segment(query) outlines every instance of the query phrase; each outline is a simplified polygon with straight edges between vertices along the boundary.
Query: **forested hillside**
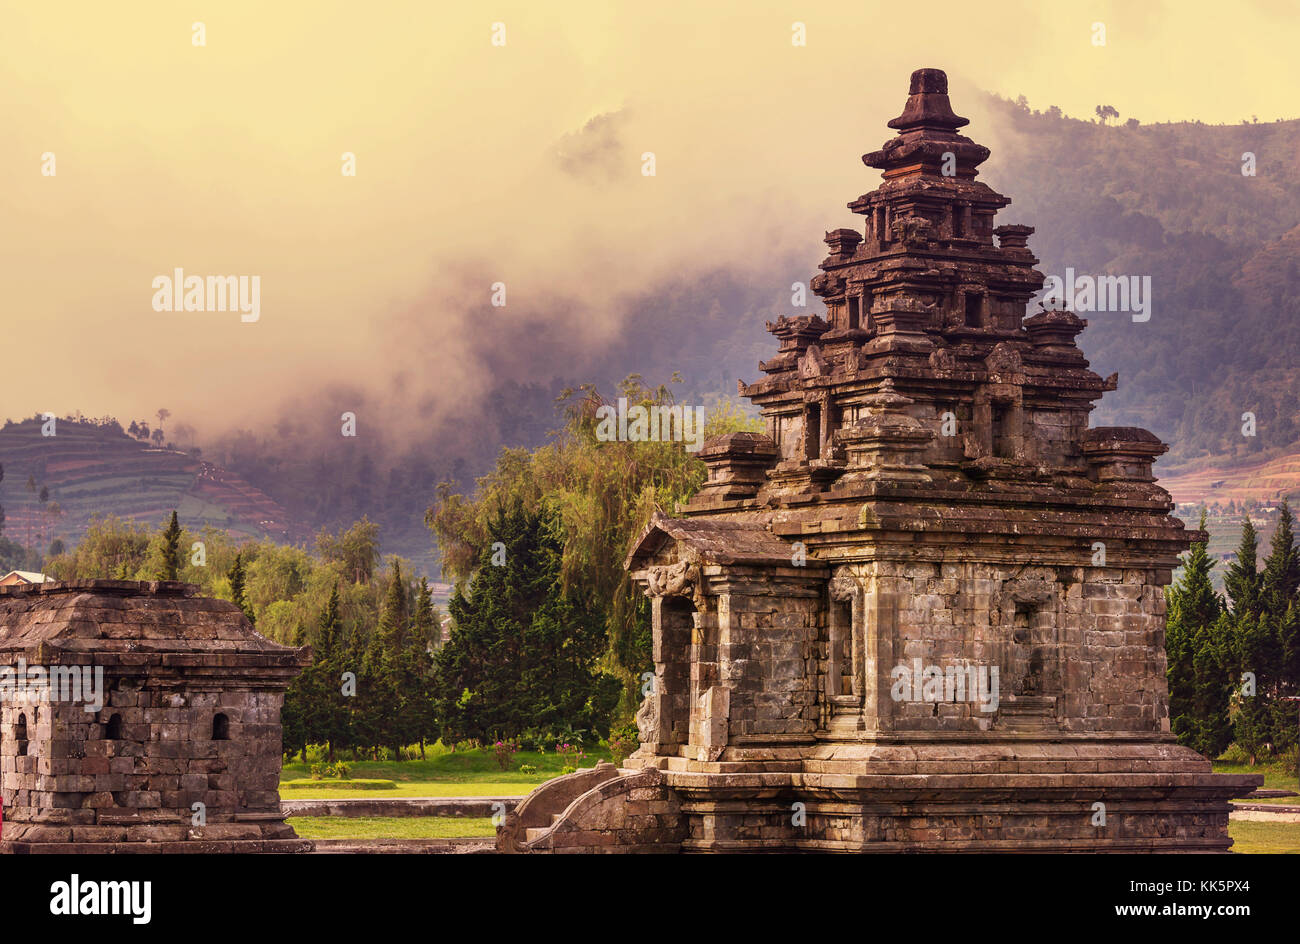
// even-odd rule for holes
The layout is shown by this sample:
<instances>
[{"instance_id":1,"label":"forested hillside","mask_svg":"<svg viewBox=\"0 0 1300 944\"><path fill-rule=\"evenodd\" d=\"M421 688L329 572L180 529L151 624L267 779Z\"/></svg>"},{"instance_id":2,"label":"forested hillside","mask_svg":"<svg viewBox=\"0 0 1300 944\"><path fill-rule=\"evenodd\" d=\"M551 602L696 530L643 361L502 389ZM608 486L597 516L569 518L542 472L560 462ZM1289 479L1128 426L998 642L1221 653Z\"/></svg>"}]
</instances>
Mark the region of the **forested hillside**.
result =
<instances>
[{"instance_id":1,"label":"forested hillside","mask_svg":"<svg viewBox=\"0 0 1300 944\"><path fill-rule=\"evenodd\" d=\"M992 149L984 179L1016 201L999 218L1035 225L1032 246L1045 273L1063 276L1067 266L1080 274L1151 275L1153 304L1150 321L1136 324L1126 313L1085 313L1090 325L1079 341L1099 373L1120 372L1120 385L1094 416L1094 423L1147 426L1172 445L1160 471L1211 456L1255 462L1287 451L1300 437L1300 297L1300 181L1292 170L1300 139L1300 121L1250 122L1237 125L1098 123L1031 111L1025 104L992 99ZM1243 412L1256 415L1257 436L1242 435ZM1255 156L1254 176L1242 175L1247 154Z\"/></svg>"}]
</instances>

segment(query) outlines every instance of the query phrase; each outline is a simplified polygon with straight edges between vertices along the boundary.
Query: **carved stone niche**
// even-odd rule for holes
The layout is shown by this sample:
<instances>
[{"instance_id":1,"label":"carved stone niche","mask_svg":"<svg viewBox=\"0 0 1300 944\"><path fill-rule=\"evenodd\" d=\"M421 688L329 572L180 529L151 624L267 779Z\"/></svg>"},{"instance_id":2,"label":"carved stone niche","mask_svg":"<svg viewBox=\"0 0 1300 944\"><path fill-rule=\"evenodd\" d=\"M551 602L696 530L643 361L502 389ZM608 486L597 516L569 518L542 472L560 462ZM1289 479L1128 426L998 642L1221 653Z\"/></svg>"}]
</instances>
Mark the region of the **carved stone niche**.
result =
<instances>
[{"instance_id":1,"label":"carved stone niche","mask_svg":"<svg viewBox=\"0 0 1300 944\"><path fill-rule=\"evenodd\" d=\"M751 432L737 432L713 438L706 442L698 454L708 469L708 479L695 497L727 500L753 498L765 480L765 474L780 458L780 449L767 435Z\"/></svg>"},{"instance_id":2,"label":"carved stone niche","mask_svg":"<svg viewBox=\"0 0 1300 944\"><path fill-rule=\"evenodd\" d=\"M999 595L998 604L1000 615L999 640L996 650L999 667L999 723L1009 727L1043 727L1056 725L1059 696L1063 695L1058 584L1037 578L1006 581Z\"/></svg>"},{"instance_id":3,"label":"carved stone niche","mask_svg":"<svg viewBox=\"0 0 1300 944\"><path fill-rule=\"evenodd\" d=\"M1155 435L1146 430L1133 427L1104 427L1087 430L1083 437L1082 448L1098 483L1151 483L1155 481L1152 471L1153 461L1169 449Z\"/></svg>"},{"instance_id":4,"label":"carved stone niche","mask_svg":"<svg viewBox=\"0 0 1300 944\"><path fill-rule=\"evenodd\" d=\"M830 601L827 617L827 641L828 647L824 687L825 695L822 726L827 727L832 715L849 711L856 712L861 709L866 685L865 681L863 592L861 581L841 568L831 580L828 587Z\"/></svg>"}]
</instances>

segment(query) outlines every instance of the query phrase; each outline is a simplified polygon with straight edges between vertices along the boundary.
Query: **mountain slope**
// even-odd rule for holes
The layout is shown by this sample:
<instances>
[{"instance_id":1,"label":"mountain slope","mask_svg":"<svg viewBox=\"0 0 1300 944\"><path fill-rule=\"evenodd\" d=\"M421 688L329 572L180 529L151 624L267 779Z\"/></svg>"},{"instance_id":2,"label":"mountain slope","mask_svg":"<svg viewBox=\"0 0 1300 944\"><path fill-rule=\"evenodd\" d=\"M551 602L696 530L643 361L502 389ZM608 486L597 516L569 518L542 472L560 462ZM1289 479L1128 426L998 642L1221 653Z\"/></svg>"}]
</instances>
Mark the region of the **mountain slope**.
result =
<instances>
[{"instance_id":1,"label":"mountain slope","mask_svg":"<svg viewBox=\"0 0 1300 944\"><path fill-rule=\"evenodd\" d=\"M292 520L280 505L233 473L179 450L152 446L126 435L115 421L78 421L67 417L56 422L53 436L43 436L40 420L7 423L0 431L0 461L6 474L0 485L0 504L5 510L5 534L26 546L45 548L56 538L70 545L77 541L94 515L111 515L157 527L174 508L186 528L197 529L210 524L239 537L269 538L295 544L309 539L311 530ZM42 489L46 490L47 501L41 502Z\"/></svg>"}]
</instances>

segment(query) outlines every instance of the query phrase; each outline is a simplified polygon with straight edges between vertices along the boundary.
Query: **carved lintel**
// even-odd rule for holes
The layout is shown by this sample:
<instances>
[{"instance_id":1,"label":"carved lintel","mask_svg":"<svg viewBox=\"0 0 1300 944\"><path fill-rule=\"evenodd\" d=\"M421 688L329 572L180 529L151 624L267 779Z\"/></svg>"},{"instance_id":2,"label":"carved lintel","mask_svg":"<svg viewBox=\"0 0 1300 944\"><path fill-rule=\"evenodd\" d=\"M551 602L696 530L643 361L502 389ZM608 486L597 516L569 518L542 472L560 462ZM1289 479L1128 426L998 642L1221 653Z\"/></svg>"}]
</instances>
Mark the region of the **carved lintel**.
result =
<instances>
[{"instance_id":1,"label":"carved lintel","mask_svg":"<svg viewBox=\"0 0 1300 944\"><path fill-rule=\"evenodd\" d=\"M647 591L652 596L684 597L690 598L698 610L703 610L703 580L699 565L692 561L682 561L676 564L649 567L647 573Z\"/></svg>"},{"instance_id":2,"label":"carved lintel","mask_svg":"<svg viewBox=\"0 0 1300 944\"><path fill-rule=\"evenodd\" d=\"M836 601L849 603L853 602L860 588L858 581L853 577L847 574L839 574L832 578L829 584L830 596Z\"/></svg>"}]
</instances>

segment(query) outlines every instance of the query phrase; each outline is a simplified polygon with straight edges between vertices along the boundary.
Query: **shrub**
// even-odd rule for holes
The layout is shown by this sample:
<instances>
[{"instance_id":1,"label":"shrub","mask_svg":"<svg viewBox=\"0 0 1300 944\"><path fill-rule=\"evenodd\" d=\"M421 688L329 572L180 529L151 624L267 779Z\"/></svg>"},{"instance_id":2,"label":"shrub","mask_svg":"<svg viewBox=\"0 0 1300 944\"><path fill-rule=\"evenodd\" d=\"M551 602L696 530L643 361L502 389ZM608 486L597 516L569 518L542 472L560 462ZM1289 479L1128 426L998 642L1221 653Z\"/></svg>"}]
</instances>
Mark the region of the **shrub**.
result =
<instances>
[{"instance_id":1,"label":"shrub","mask_svg":"<svg viewBox=\"0 0 1300 944\"><path fill-rule=\"evenodd\" d=\"M569 766L565 766L561 768L561 776L571 774L576 772L576 768Z\"/></svg>"},{"instance_id":2,"label":"shrub","mask_svg":"<svg viewBox=\"0 0 1300 944\"><path fill-rule=\"evenodd\" d=\"M533 775L537 773L537 767L529 764L524 764L519 768L521 773L528 775Z\"/></svg>"},{"instance_id":3,"label":"shrub","mask_svg":"<svg viewBox=\"0 0 1300 944\"><path fill-rule=\"evenodd\" d=\"M561 756L565 769L576 770L587 757L580 744L571 743L567 741L555 745L556 753Z\"/></svg>"},{"instance_id":4,"label":"shrub","mask_svg":"<svg viewBox=\"0 0 1300 944\"><path fill-rule=\"evenodd\" d=\"M635 725L628 725L611 732L607 740L603 742L610 752L612 761L615 766L620 766L627 757L639 747L639 737Z\"/></svg>"},{"instance_id":5,"label":"shrub","mask_svg":"<svg viewBox=\"0 0 1300 944\"><path fill-rule=\"evenodd\" d=\"M1218 759L1220 762L1237 765L1245 765L1249 763L1249 756L1245 750L1240 747L1234 742L1228 747Z\"/></svg>"},{"instance_id":6,"label":"shrub","mask_svg":"<svg viewBox=\"0 0 1300 944\"><path fill-rule=\"evenodd\" d=\"M513 756L520 748L519 741L511 739L505 739L496 741L493 751L495 758L501 770L505 771L509 769L511 765Z\"/></svg>"},{"instance_id":7,"label":"shrub","mask_svg":"<svg viewBox=\"0 0 1300 944\"><path fill-rule=\"evenodd\" d=\"M312 780L319 780L323 778L350 780L350 767L345 763L340 761L334 764L323 764L317 763L310 765L310 775Z\"/></svg>"}]
</instances>

